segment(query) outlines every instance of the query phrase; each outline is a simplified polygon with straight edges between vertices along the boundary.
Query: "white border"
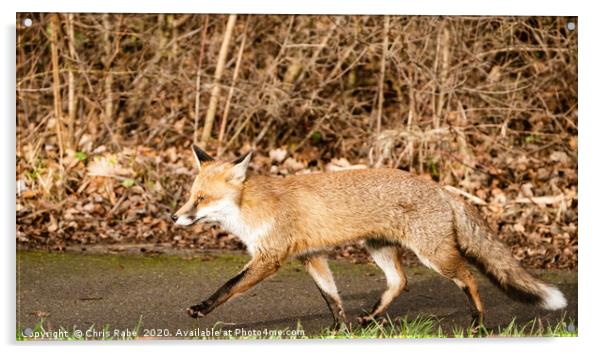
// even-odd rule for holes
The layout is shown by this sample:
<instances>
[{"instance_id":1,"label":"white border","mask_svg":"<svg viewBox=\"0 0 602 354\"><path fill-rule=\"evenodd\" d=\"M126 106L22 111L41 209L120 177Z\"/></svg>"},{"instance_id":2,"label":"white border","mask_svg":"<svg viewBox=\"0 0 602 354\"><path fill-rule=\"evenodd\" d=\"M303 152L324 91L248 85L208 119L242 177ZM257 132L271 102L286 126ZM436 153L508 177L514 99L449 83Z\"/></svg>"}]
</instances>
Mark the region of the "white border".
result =
<instances>
[{"instance_id":1,"label":"white border","mask_svg":"<svg viewBox=\"0 0 602 354\"><path fill-rule=\"evenodd\" d=\"M375 345L383 350L431 352L464 353L477 350L492 353L507 353L512 350L546 353L566 353L597 347L601 320L598 264L596 258L601 249L601 227L597 222L602 197L599 186L602 131L599 105L601 92L600 59L600 13L594 9L595 1L571 0L528 1L524 0L361 0L337 0L268 1L264 0L212 1L201 2L178 0L148 2L115 0L95 1L68 0L54 1L19 0L3 2L2 19L2 48L4 53L0 57L4 81L0 86L0 98L4 108L0 121L3 134L0 166L4 167L1 199L3 208L2 219L4 249L3 272L5 284L1 293L4 314L0 329L4 339L2 343L11 352L80 352L84 349L93 353L107 351L107 347L126 346L130 350L152 353L164 353L174 342L148 343L105 344L65 343L48 345L43 348L36 343L15 346L15 303L14 229L15 221L15 107L15 12L132 12L275 13L358 14L479 15L562 15L579 16L579 106L581 114L579 124L579 226L581 238L579 248L579 337L571 339L508 339L468 340L402 340L306 341L290 343L286 342L255 342L241 341L213 343L176 343L183 349L208 352L219 351L253 352L278 351L303 352L322 349L350 352L365 352Z\"/></svg>"},{"instance_id":2,"label":"white border","mask_svg":"<svg viewBox=\"0 0 602 354\"><path fill-rule=\"evenodd\" d=\"M563 15L568 16L576 14L575 7L575 1L546 1L539 4L532 1L516 0L496 1L468 0L431 0L427 1L393 0L338 0L333 1L321 0L281 1L258 0L248 1L187 1L179 0L144 2L115 0L86 2L78 0L61 0L60 2L42 1L20 1L15 6L18 11L32 11L41 12L60 11L83 12L107 12L107 8L114 12L142 13L157 12L225 13L258 14L270 13L279 14L375 14L438 15L442 14L453 15L469 15L473 14L492 15Z\"/></svg>"}]
</instances>

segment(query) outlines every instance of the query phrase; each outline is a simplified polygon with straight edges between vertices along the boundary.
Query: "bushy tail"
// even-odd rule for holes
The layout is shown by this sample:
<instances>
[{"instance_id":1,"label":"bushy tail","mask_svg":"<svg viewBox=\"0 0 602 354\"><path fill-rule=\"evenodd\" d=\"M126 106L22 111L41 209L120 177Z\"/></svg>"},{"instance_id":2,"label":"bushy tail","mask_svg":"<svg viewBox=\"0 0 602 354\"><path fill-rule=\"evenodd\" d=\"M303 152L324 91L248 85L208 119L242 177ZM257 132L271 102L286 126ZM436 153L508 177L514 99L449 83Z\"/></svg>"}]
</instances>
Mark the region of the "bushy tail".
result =
<instances>
[{"instance_id":1,"label":"bushy tail","mask_svg":"<svg viewBox=\"0 0 602 354\"><path fill-rule=\"evenodd\" d=\"M512 255L510 251L503 243L496 239L493 232L474 207L456 196L450 193L452 200L451 205L454 212L457 239L460 249L465 256L484 269L488 276L510 296L526 302L533 302L548 310L555 310L563 308L568 304L563 294L555 287L545 284L528 273Z\"/></svg>"}]
</instances>

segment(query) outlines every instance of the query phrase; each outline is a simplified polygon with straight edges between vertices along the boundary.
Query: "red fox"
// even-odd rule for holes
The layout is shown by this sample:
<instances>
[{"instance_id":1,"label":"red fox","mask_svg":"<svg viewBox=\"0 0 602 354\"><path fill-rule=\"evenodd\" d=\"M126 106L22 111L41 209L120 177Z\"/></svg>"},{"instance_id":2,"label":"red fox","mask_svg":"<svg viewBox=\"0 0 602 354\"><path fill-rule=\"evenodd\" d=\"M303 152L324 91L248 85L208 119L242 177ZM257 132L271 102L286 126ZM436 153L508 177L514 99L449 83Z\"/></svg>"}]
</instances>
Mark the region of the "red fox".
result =
<instances>
[{"instance_id":1,"label":"red fox","mask_svg":"<svg viewBox=\"0 0 602 354\"><path fill-rule=\"evenodd\" d=\"M362 241L376 264L384 273L388 286L369 314L357 319L362 325L382 316L393 300L400 295L407 283L400 260L400 246L410 248L426 266L454 282L468 297L474 321L481 325L484 311L475 280L467 265L467 261L479 266L506 292L526 301L537 303L545 309L556 310L566 307L566 299L559 290L536 279L525 270L496 236L475 208L436 183L397 169L366 169L290 176L285 178L246 175L252 155L251 151L233 162L218 162L194 144L193 150L199 170L193 184L189 200L171 217L176 224L186 226L201 222L215 222L244 242L252 258L242 270L204 301L187 309L187 313L195 318L204 316L231 298L242 293L272 274L290 257L300 259L326 301L336 325L344 324L347 320L337 288L327 263L326 252L338 245L353 241Z\"/></svg>"}]
</instances>

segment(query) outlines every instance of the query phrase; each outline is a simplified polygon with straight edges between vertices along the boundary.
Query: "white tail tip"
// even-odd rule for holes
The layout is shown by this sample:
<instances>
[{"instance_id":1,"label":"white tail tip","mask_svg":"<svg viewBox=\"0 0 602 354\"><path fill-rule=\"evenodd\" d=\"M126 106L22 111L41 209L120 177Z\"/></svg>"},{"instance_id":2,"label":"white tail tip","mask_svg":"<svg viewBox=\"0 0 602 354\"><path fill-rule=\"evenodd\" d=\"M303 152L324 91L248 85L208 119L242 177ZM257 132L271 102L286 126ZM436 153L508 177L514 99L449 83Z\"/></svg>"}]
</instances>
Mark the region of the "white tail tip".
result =
<instances>
[{"instance_id":1,"label":"white tail tip","mask_svg":"<svg viewBox=\"0 0 602 354\"><path fill-rule=\"evenodd\" d=\"M544 295L542 301L540 304L543 308L550 310L558 310L563 308L567 306L567 301L563 294L557 288L548 286L543 286Z\"/></svg>"}]
</instances>

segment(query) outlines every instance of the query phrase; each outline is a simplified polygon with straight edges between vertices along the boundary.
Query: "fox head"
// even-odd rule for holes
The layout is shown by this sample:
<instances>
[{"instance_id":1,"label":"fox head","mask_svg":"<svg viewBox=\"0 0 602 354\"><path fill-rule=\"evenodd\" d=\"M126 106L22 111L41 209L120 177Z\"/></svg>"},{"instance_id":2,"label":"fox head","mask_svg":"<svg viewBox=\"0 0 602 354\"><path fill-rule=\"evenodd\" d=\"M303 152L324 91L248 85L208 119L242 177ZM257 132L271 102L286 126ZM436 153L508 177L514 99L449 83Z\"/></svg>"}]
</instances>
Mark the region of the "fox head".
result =
<instances>
[{"instance_id":1,"label":"fox head","mask_svg":"<svg viewBox=\"0 0 602 354\"><path fill-rule=\"evenodd\" d=\"M218 162L197 146L193 145L193 153L197 163L199 171L193 183L188 201L175 213L171 217L176 224L184 226L192 225L198 222L223 222L238 214L243 184L245 180L252 152L248 153L232 162Z\"/></svg>"}]
</instances>

